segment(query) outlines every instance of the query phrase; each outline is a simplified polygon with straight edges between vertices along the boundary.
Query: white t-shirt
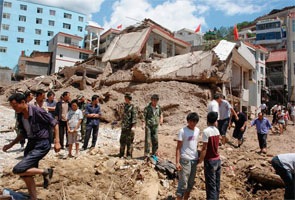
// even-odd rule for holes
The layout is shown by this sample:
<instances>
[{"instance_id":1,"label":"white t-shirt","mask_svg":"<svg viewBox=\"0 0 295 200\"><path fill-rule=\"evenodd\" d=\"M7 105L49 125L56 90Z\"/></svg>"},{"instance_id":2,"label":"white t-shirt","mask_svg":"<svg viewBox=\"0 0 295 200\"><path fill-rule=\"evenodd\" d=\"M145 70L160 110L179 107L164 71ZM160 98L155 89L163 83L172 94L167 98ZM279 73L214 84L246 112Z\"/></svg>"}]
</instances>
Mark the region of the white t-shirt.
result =
<instances>
[{"instance_id":1,"label":"white t-shirt","mask_svg":"<svg viewBox=\"0 0 295 200\"><path fill-rule=\"evenodd\" d=\"M213 112L217 112L218 114L218 120L219 118L219 114L220 116L219 111L219 105L217 101L216 100L212 100L208 105L208 113Z\"/></svg>"},{"instance_id":2,"label":"white t-shirt","mask_svg":"<svg viewBox=\"0 0 295 200\"><path fill-rule=\"evenodd\" d=\"M261 110L264 110L266 107L266 103L265 105L264 103L260 105Z\"/></svg>"},{"instance_id":3,"label":"white t-shirt","mask_svg":"<svg viewBox=\"0 0 295 200\"><path fill-rule=\"evenodd\" d=\"M189 160L197 160L198 158L198 154L197 149L199 134L200 131L196 126L194 130L189 129L187 126L179 130L178 141L182 141L181 153L180 157Z\"/></svg>"},{"instance_id":4,"label":"white t-shirt","mask_svg":"<svg viewBox=\"0 0 295 200\"><path fill-rule=\"evenodd\" d=\"M69 123L69 126L71 130L74 129L77 125L79 121L79 120L83 119L83 114L81 110L79 109L78 109L75 111L71 110L68 112L67 119ZM81 127L80 129L80 125L78 129L76 130L79 131L80 131Z\"/></svg>"},{"instance_id":5,"label":"white t-shirt","mask_svg":"<svg viewBox=\"0 0 295 200\"><path fill-rule=\"evenodd\" d=\"M232 107L229 103L228 101L224 100L222 100L220 105L219 106L219 119L222 120L229 118L230 118L231 113L231 109Z\"/></svg>"},{"instance_id":6,"label":"white t-shirt","mask_svg":"<svg viewBox=\"0 0 295 200\"><path fill-rule=\"evenodd\" d=\"M295 115L295 106L292 106L291 109L291 115Z\"/></svg>"}]
</instances>

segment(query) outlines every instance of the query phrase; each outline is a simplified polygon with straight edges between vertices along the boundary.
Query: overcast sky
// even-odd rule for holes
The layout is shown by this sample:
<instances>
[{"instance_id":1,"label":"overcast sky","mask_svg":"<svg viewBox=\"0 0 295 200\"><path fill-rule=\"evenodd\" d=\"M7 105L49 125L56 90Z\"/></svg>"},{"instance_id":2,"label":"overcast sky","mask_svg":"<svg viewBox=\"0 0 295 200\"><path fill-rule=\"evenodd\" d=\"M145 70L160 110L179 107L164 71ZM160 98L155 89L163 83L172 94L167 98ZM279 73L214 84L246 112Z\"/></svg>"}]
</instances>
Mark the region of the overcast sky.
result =
<instances>
[{"instance_id":1,"label":"overcast sky","mask_svg":"<svg viewBox=\"0 0 295 200\"><path fill-rule=\"evenodd\" d=\"M295 5L295 0L26 0L29 1L64 8L86 14L89 20L95 21L102 27L106 29L111 27L114 28L121 24L125 27L147 18L151 18L151 19L173 31L183 28L196 29L199 24L201 24L201 31L204 32L209 29L218 28L221 26L232 26L237 23L245 21L252 21L257 17L268 13L273 9L280 9L287 6L291 6Z\"/></svg>"}]
</instances>

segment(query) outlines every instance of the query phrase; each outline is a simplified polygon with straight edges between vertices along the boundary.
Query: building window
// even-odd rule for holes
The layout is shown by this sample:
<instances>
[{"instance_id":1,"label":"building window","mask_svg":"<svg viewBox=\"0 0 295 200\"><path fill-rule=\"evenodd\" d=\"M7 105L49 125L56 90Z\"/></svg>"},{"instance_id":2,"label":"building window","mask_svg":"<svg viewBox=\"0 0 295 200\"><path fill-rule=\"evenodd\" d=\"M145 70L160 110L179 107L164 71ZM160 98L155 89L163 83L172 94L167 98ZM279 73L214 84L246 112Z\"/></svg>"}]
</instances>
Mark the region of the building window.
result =
<instances>
[{"instance_id":1,"label":"building window","mask_svg":"<svg viewBox=\"0 0 295 200\"><path fill-rule=\"evenodd\" d=\"M51 16L55 16L56 15L56 11L55 10L51 10L49 11Z\"/></svg>"},{"instance_id":2,"label":"building window","mask_svg":"<svg viewBox=\"0 0 295 200\"><path fill-rule=\"evenodd\" d=\"M10 13L3 13L3 18L10 19Z\"/></svg>"},{"instance_id":3,"label":"building window","mask_svg":"<svg viewBox=\"0 0 295 200\"><path fill-rule=\"evenodd\" d=\"M293 51L295 54L295 41L292 42L293 47Z\"/></svg>"},{"instance_id":4,"label":"building window","mask_svg":"<svg viewBox=\"0 0 295 200\"><path fill-rule=\"evenodd\" d=\"M19 26L18 28L18 32L25 32L25 27L23 27Z\"/></svg>"},{"instance_id":5,"label":"building window","mask_svg":"<svg viewBox=\"0 0 295 200\"><path fill-rule=\"evenodd\" d=\"M48 36L53 36L54 34L54 32L52 31L48 31Z\"/></svg>"},{"instance_id":6,"label":"building window","mask_svg":"<svg viewBox=\"0 0 295 200\"><path fill-rule=\"evenodd\" d=\"M63 56L63 54L60 54L60 58L64 57Z\"/></svg>"},{"instance_id":7,"label":"building window","mask_svg":"<svg viewBox=\"0 0 295 200\"><path fill-rule=\"evenodd\" d=\"M9 30L9 25L7 24L2 24L2 29L5 30Z\"/></svg>"},{"instance_id":8,"label":"building window","mask_svg":"<svg viewBox=\"0 0 295 200\"><path fill-rule=\"evenodd\" d=\"M67 44L71 44L71 38L69 37L65 37L64 39L64 43Z\"/></svg>"},{"instance_id":9,"label":"building window","mask_svg":"<svg viewBox=\"0 0 295 200\"><path fill-rule=\"evenodd\" d=\"M24 38L17 38L17 42L20 43L24 43Z\"/></svg>"},{"instance_id":10,"label":"building window","mask_svg":"<svg viewBox=\"0 0 295 200\"><path fill-rule=\"evenodd\" d=\"M19 21L27 22L26 21L26 16L24 16L20 15L19 17Z\"/></svg>"},{"instance_id":11,"label":"building window","mask_svg":"<svg viewBox=\"0 0 295 200\"><path fill-rule=\"evenodd\" d=\"M21 3L20 8L20 10L22 10L26 11L27 9L27 5L22 5Z\"/></svg>"},{"instance_id":12,"label":"building window","mask_svg":"<svg viewBox=\"0 0 295 200\"><path fill-rule=\"evenodd\" d=\"M78 27L78 31L81 32L83 31L83 28L79 26Z\"/></svg>"},{"instance_id":13,"label":"building window","mask_svg":"<svg viewBox=\"0 0 295 200\"><path fill-rule=\"evenodd\" d=\"M263 61L264 59L264 54L262 53L260 53L260 60Z\"/></svg>"},{"instance_id":14,"label":"building window","mask_svg":"<svg viewBox=\"0 0 295 200\"><path fill-rule=\"evenodd\" d=\"M67 29L71 29L71 25L69 24L63 23L63 28Z\"/></svg>"},{"instance_id":15,"label":"building window","mask_svg":"<svg viewBox=\"0 0 295 200\"><path fill-rule=\"evenodd\" d=\"M34 40L34 45L40 45L40 40Z\"/></svg>"},{"instance_id":16,"label":"building window","mask_svg":"<svg viewBox=\"0 0 295 200\"><path fill-rule=\"evenodd\" d=\"M46 46L49 46L49 41L47 41L46 44Z\"/></svg>"},{"instance_id":17,"label":"building window","mask_svg":"<svg viewBox=\"0 0 295 200\"><path fill-rule=\"evenodd\" d=\"M82 22L84 21L84 18L80 16L79 17L79 21Z\"/></svg>"},{"instance_id":18,"label":"building window","mask_svg":"<svg viewBox=\"0 0 295 200\"><path fill-rule=\"evenodd\" d=\"M37 8L37 13L43 13L43 8Z\"/></svg>"},{"instance_id":19,"label":"building window","mask_svg":"<svg viewBox=\"0 0 295 200\"><path fill-rule=\"evenodd\" d=\"M1 47L0 45L0 53L6 53L7 51L7 47Z\"/></svg>"},{"instance_id":20,"label":"building window","mask_svg":"<svg viewBox=\"0 0 295 200\"><path fill-rule=\"evenodd\" d=\"M1 35L0 40L3 41L8 41L8 36Z\"/></svg>"},{"instance_id":21,"label":"building window","mask_svg":"<svg viewBox=\"0 0 295 200\"><path fill-rule=\"evenodd\" d=\"M71 19L72 17L72 15L67 13L64 13L64 18Z\"/></svg>"},{"instance_id":22,"label":"building window","mask_svg":"<svg viewBox=\"0 0 295 200\"><path fill-rule=\"evenodd\" d=\"M89 55L90 54L81 53L80 51L79 58L80 59L84 60L88 59Z\"/></svg>"},{"instance_id":23,"label":"building window","mask_svg":"<svg viewBox=\"0 0 295 200\"><path fill-rule=\"evenodd\" d=\"M42 19L38 18L36 18L36 24L42 24Z\"/></svg>"},{"instance_id":24,"label":"building window","mask_svg":"<svg viewBox=\"0 0 295 200\"><path fill-rule=\"evenodd\" d=\"M41 29L35 29L35 34L40 35L41 35Z\"/></svg>"},{"instance_id":25,"label":"building window","mask_svg":"<svg viewBox=\"0 0 295 200\"><path fill-rule=\"evenodd\" d=\"M55 21L51 20L49 20L49 26L54 26L55 25Z\"/></svg>"},{"instance_id":26,"label":"building window","mask_svg":"<svg viewBox=\"0 0 295 200\"><path fill-rule=\"evenodd\" d=\"M13 7L12 6L12 3L10 2L4 1L4 7L9 8Z\"/></svg>"},{"instance_id":27,"label":"building window","mask_svg":"<svg viewBox=\"0 0 295 200\"><path fill-rule=\"evenodd\" d=\"M295 32L295 20L292 20L292 31Z\"/></svg>"},{"instance_id":28,"label":"building window","mask_svg":"<svg viewBox=\"0 0 295 200\"><path fill-rule=\"evenodd\" d=\"M263 76L264 74L264 68L262 66L260 69L260 72Z\"/></svg>"}]
</instances>

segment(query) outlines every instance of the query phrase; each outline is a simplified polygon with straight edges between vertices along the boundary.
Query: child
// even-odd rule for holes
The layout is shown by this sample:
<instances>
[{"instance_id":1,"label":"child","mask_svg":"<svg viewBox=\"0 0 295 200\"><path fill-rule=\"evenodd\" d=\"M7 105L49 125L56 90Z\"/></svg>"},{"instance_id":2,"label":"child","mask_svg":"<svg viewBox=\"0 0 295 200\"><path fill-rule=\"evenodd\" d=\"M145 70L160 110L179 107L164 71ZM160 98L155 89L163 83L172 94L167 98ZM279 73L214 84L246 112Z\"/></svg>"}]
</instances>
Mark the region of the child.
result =
<instances>
[{"instance_id":1,"label":"child","mask_svg":"<svg viewBox=\"0 0 295 200\"><path fill-rule=\"evenodd\" d=\"M189 195L194 185L194 181L196 173L197 162L198 158L197 146L198 144L199 130L196 126L199 120L199 117L197 113L193 112L188 114L187 119L187 123L188 125L180 130L177 141L176 156L176 167L179 172L179 179L178 186L176 194L177 196L177 200L184 199L189 199Z\"/></svg>"},{"instance_id":2,"label":"child","mask_svg":"<svg viewBox=\"0 0 295 200\"><path fill-rule=\"evenodd\" d=\"M69 157L72 157L72 147L75 142L76 146L76 156L78 156L79 149L79 145L78 141L80 140L80 125L83 119L83 114L81 110L79 109L78 108L78 102L77 100L73 100L71 103L71 109L68 114L67 119L68 136L69 152Z\"/></svg>"},{"instance_id":3,"label":"child","mask_svg":"<svg viewBox=\"0 0 295 200\"><path fill-rule=\"evenodd\" d=\"M264 117L264 115L261 111L258 115L258 118L254 120L251 124L251 127L255 125L256 125L258 139L259 141L259 145L261 150L260 153L265 153L266 155L267 139L267 135L269 131L269 129L272 129L272 127L268 119Z\"/></svg>"},{"instance_id":4,"label":"child","mask_svg":"<svg viewBox=\"0 0 295 200\"><path fill-rule=\"evenodd\" d=\"M202 163L204 159L204 168L206 187L206 193L207 199L214 200L215 200L219 199L220 185L221 164L220 157L218 153L219 139L220 135L218 129L216 128L218 116L216 112L209 112L207 116L207 120L208 128L206 128L203 132L202 136L202 140L203 144L200 158L198 163Z\"/></svg>"}]
</instances>

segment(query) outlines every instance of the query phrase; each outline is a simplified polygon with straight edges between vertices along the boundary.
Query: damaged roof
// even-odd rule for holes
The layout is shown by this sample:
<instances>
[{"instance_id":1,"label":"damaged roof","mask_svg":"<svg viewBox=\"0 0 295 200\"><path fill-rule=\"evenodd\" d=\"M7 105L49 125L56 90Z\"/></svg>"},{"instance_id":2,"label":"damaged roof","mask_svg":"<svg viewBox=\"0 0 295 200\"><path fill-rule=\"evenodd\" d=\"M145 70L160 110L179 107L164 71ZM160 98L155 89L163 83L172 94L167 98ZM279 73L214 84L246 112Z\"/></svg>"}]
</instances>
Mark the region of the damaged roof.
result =
<instances>
[{"instance_id":1,"label":"damaged roof","mask_svg":"<svg viewBox=\"0 0 295 200\"><path fill-rule=\"evenodd\" d=\"M216 55L219 59L221 61L226 61L229 56L233 50L236 45L236 43L229 42L225 40L221 40L219 43L213 50Z\"/></svg>"}]
</instances>

